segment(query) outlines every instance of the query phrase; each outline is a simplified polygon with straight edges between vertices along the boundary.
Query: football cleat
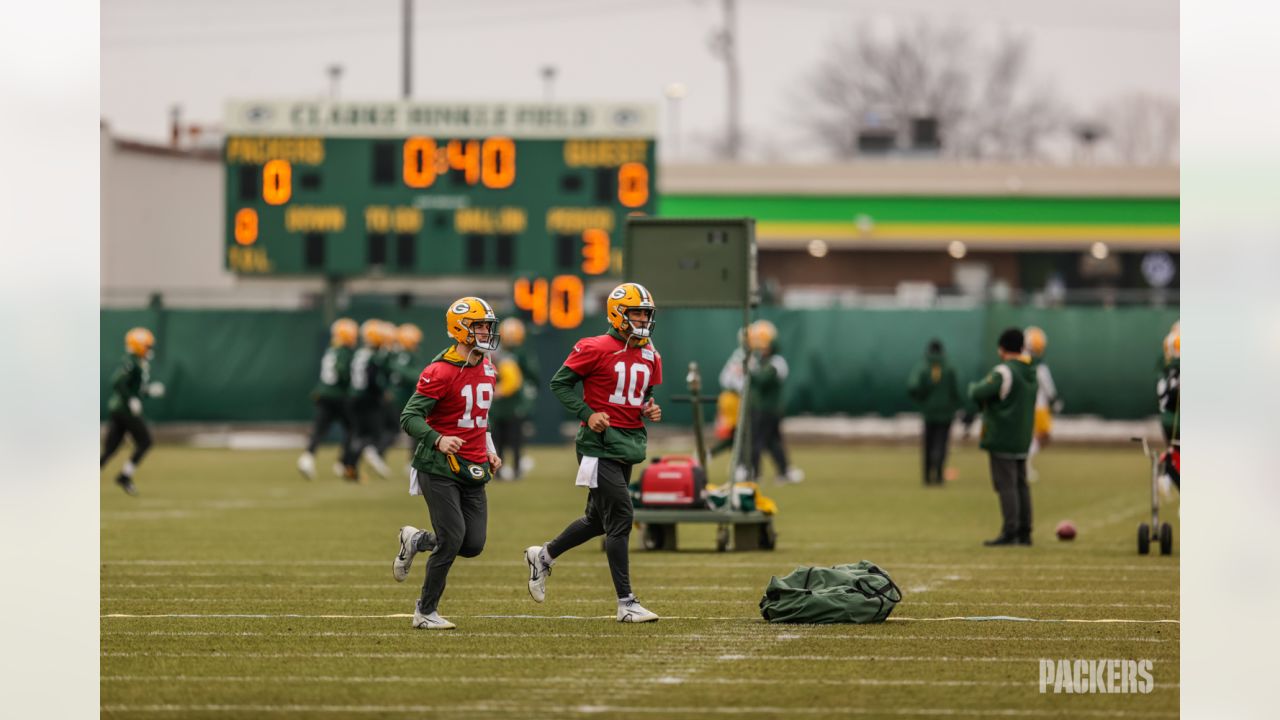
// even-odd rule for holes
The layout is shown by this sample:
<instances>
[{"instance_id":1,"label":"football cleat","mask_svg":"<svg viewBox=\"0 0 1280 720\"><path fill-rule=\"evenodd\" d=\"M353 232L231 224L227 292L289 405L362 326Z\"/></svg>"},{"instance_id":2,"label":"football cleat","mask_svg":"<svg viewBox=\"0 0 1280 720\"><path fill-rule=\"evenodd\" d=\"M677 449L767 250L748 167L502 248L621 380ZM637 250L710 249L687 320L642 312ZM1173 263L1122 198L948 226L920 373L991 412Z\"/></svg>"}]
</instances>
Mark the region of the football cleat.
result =
<instances>
[{"instance_id":1,"label":"football cleat","mask_svg":"<svg viewBox=\"0 0 1280 720\"><path fill-rule=\"evenodd\" d=\"M551 572L551 566L543 563L541 556L542 546L532 546L527 548L524 554L529 570L528 588L530 595L535 602L541 603L545 601L546 580Z\"/></svg>"},{"instance_id":2,"label":"football cleat","mask_svg":"<svg viewBox=\"0 0 1280 720\"><path fill-rule=\"evenodd\" d=\"M437 611L423 615L415 602L415 611L412 623L413 629L440 630L456 629L456 625L440 616Z\"/></svg>"},{"instance_id":3,"label":"football cleat","mask_svg":"<svg viewBox=\"0 0 1280 720\"><path fill-rule=\"evenodd\" d=\"M297 461L297 468L306 480L314 480L315 476L315 465L314 456L309 453L305 453L300 455Z\"/></svg>"},{"instance_id":4,"label":"football cleat","mask_svg":"<svg viewBox=\"0 0 1280 720\"><path fill-rule=\"evenodd\" d=\"M399 532L398 538L400 545L399 553L393 561L393 578L398 582L403 582L407 577L410 570L414 556L418 553L418 540L422 533L426 533L429 550L433 550L436 544L435 535L427 531L423 531L411 526L403 526Z\"/></svg>"},{"instance_id":5,"label":"football cleat","mask_svg":"<svg viewBox=\"0 0 1280 720\"><path fill-rule=\"evenodd\" d=\"M643 607L633 594L629 599L619 601L617 615L617 621L623 623L636 623L651 622L659 620L659 616Z\"/></svg>"},{"instance_id":6,"label":"football cleat","mask_svg":"<svg viewBox=\"0 0 1280 720\"><path fill-rule=\"evenodd\" d=\"M115 481L125 493L131 496L137 496L138 492L131 478L122 474L117 477Z\"/></svg>"},{"instance_id":7,"label":"football cleat","mask_svg":"<svg viewBox=\"0 0 1280 720\"><path fill-rule=\"evenodd\" d=\"M382 457L374 446L370 445L365 447L362 453L363 459L370 464L370 465L379 476L384 479L388 478L390 474L390 470Z\"/></svg>"}]
</instances>

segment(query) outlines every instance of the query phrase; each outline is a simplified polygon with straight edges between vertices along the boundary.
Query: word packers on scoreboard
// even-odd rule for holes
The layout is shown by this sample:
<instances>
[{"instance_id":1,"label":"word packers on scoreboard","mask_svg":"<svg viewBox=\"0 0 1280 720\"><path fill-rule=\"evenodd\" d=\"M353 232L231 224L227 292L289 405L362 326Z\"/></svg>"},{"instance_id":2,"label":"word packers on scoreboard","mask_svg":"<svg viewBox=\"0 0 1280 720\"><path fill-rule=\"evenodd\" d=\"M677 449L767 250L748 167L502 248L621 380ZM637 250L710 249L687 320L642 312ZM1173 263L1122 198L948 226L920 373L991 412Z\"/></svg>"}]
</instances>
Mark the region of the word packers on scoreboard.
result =
<instances>
[{"instance_id":1,"label":"word packers on scoreboard","mask_svg":"<svg viewBox=\"0 0 1280 720\"><path fill-rule=\"evenodd\" d=\"M535 322L575 328L581 321L582 278L617 270L626 215L651 215L656 207L655 147L656 108L649 104L431 103L402 102L234 101L226 109L226 267L240 274L356 276L374 273L390 275L486 275L512 278L516 303L530 311Z\"/></svg>"}]
</instances>

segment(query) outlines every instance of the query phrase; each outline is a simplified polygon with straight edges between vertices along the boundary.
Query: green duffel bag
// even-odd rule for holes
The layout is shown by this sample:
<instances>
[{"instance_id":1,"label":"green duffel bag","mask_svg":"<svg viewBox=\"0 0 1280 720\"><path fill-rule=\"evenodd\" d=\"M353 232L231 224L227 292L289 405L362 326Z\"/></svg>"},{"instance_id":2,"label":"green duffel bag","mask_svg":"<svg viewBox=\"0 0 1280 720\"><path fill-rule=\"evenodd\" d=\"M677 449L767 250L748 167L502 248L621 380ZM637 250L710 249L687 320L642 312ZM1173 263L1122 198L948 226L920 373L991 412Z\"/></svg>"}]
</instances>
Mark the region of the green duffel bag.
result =
<instances>
[{"instance_id":1,"label":"green duffel bag","mask_svg":"<svg viewBox=\"0 0 1280 720\"><path fill-rule=\"evenodd\" d=\"M902 599L901 591L885 571L873 563L864 560L857 563L825 567L803 567L782 578L772 577L760 602L762 616L770 622L819 624L846 623L862 624L883 622Z\"/></svg>"}]
</instances>

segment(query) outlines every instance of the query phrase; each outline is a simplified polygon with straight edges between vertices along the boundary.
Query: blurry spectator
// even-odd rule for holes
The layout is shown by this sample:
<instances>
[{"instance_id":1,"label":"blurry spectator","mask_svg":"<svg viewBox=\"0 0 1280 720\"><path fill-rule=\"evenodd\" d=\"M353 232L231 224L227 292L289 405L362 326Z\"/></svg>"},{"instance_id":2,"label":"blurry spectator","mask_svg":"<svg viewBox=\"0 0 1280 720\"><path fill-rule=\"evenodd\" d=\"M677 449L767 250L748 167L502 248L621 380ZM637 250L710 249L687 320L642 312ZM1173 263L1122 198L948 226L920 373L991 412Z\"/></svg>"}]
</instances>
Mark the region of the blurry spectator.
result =
<instances>
[{"instance_id":1,"label":"blurry spectator","mask_svg":"<svg viewBox=\"0 0 1280 720\"><path fill-rule=\"evenodd\" d=\"M1008 328L1000 335L997 351L1001 361L982 379L970 384L968 392L970 399L981 408L983 420L980 447L988 451L993 485L999 497L1002 516L1002 526L998 537L984 542L986 546L1031 545L1032 510L1026 472L1026 459L1032 436L1036 389L1036 374L1029 357L1023 354L1024 336L1019 328Z\"/></svg>"},{"instance_id":2,"label":"blurry spectator","mask_svg":"<svg viewBox=\"0 0 1280 720\"><path fill-rule=\"evenodd\" d=\"M947 362L941 341L933 338L927 346L924 361L917 366L908 378L908 394L920 407L924 423L923 447L924 483L926 485L943 485L943 474L952 422L956 413L962 407L962 400L955 371Z\"/></svg>"}]
</instances>

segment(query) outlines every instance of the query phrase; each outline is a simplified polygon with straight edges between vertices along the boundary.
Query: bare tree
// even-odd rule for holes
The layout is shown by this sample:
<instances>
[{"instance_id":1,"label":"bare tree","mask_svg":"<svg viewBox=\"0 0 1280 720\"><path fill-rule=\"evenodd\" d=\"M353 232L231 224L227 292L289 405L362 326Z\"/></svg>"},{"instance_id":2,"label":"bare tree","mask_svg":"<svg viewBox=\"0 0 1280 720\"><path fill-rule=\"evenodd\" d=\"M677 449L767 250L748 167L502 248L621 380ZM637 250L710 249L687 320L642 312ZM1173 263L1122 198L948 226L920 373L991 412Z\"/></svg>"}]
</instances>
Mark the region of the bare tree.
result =
<instances>
[{"instance_id":1,"label":"bare tree","mask_svg":"<svg viewBox=\"0 0 1280 720\"><path fill-rule=\"evenodd\" d=\"M1100 123L1106 130L1102 145L1111 159L1128 165L1161 165L1176 164L1179 159L1180 109L1178 99L1137 92L1119 98L1105 105L1099 113Z\"/></svg>"},{"instance_id":2,"label":"bare tree","mask_svg":"<svg viewBox=\"0 0 1280 720\"><path fill-rule=\"evenodd\" d=\"M827 54L803 81L792 101L800 122L821 145L841 159L858 155L858 135L869 128L893 133L899 146L907 143L912 119L929 117L938 123L942 154L952 157L1012 160L1039 157L1042 140L1059 129L1059 108L1047 91L1030 87L1027 71L1029 50L1025 40L1006 37L989 50L973 46L971 31L957 26L941 28L922 22L881 37L864 25L855 27L852 33L834 40Z\"/></svg>"}]
</instances>

